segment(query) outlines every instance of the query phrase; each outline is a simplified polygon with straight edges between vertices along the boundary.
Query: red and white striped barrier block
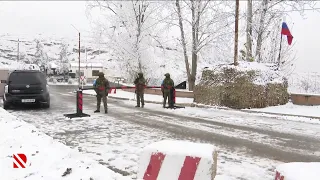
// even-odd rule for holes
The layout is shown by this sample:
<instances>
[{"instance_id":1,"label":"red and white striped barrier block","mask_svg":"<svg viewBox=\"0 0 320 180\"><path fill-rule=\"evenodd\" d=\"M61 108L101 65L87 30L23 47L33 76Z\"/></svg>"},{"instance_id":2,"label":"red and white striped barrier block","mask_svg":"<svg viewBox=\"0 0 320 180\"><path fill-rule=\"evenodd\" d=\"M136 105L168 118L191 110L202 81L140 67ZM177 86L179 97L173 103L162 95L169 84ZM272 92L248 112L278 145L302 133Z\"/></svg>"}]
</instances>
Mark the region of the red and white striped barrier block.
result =
<instances>
[{"instance_id":1,"label":"red and white striped barrier block","mask_svg":"<svg viewBox=\"0 0 320 180\"><path fill-rule=\"evenodd\" d=\"M138 175L137 179L144 180L213 180L216 174L217 162L217 153L213 145L196 143L185 141L179 141L165 140L158 142L154 143L145 147L140 157Z\"/></svg>"},{"instance_id":2,"label":"red and white striped barrier block","mask_svg":"<svg viewBox=\"0 0 320 180\"><path fill-rule=\"evenodd\" d=\"M291 163L287 163L279 165L276 169L275 176L274 180L319 180L320 178L320 162L312 162L308 163L298 162L295 162Z\"/></svg>"}]
</instances>

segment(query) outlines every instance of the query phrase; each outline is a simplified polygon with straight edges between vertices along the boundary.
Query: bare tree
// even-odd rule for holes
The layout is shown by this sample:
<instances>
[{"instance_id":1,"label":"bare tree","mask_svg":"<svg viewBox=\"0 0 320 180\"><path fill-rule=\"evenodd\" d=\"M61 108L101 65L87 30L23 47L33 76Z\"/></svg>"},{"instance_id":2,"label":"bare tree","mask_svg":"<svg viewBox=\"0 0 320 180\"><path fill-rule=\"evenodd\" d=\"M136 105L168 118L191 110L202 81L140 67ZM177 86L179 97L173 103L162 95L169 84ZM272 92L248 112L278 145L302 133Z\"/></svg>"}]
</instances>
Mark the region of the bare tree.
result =
<instances>
[{"instance_id":1,"label":"bare tree","mask_svg":"<svg viewBox=\"0 0 320 180\"><path fill-rule=\"evenodd\" d=\"M268 51L266 53L266 46L270 46L271 42L269 37L271 32L278 31L277 34L280 34L279 28L274 28L281 26L281 21L283 16L288 16L288 12L290 12L290 9L294 11L299 11L303 16L303 11L305 7L314 7L316 2L299 0L293 1L285 1L281 0L273 1L264 0L261 2L254 2L253 4L255 8L253 15L255 23L252 23L252 28L255 30L253 34L253 38L256 38L256 49L254 57L257 62L264 62L266 58L266 54L270 55ZM271 40L274 38L272 36ZM251 22L246 22L249 23Z\"/></svg>"},{"instance_id":2,"label":"bare tree","mask_svg":"<svg viewBox=\"0 0 320 180\"><path fill-rule=\"evenodd\" d=\"M252 61L252 17L253 13L252 10L252 0L247 0L247 25L246 34L247 38L246 45L246 60L248 61Z\"/></svg>"},{"instance_id":3,"label":"bare tree","mask_svg":"<svg viewBox=\"0 0 320 180\"><path fill-rule=\"evenodd\" d=\"M194 89L197 74L198 56L199 53L204 47L213 46L220 43L223 44L230 41L226 41L227 37L230 37L233 31L229 28L232 23L229 22L229 18L233 15L230 13L225 11L225 2L199 0L183 1L186 5L187 8L186 11L191 10L191 22L187 15L183 15L183 8L181 8L180 1L176 0L176 13L177 13L180 30L181 38L181 45L182 45L189 87L189 91ZM188 48L188 44L187 39L189 38L186 32L184 21L188 25L190 25L186 27L191 27L191 48ZM191 68L189 63L188 54L188 49L190 49L191 53Z\"/></svg>"},{"instance_id":4,"label":"bare tree","mask_svg":"<svg viewBox=\"0 0 320 180\"><path fill-rule=\"evenodd\" d=\"M235 10L236 8L235 12L236 10L235 15L236 13L235 18L235 31L234 46L234 63L233 63L236 67L238 64L238 31L239 15L239 0L236 0L236 6Z\"/></svg>"},{"instance_id":5,"label":"bare tree","mask_svg":"<svg viewBox=\"0 0 320 180\"><path fill-rule=\"evenodd\" d=\"M176 0L177 13L179 18L178 21L179 19L179 24L181 36L181 39L183 51L184 57L186 68L187 75L189 84L191 80L191 76L189 62L187 52L187 48L184 31L183 22L182 16L181 9L180 5L179 0ZM189 89L191 89L190 86L191 85L189 85Z\"/></svg>"}]
</instances>

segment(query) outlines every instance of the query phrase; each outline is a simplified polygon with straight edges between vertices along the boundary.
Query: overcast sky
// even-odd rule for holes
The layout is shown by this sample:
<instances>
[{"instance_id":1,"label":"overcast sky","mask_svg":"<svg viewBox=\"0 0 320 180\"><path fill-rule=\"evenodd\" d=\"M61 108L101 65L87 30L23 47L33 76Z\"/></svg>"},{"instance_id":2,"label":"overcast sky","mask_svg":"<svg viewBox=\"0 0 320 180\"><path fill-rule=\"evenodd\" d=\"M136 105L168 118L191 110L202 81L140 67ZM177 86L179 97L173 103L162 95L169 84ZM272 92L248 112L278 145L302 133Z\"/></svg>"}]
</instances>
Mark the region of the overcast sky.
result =
<instances>
[{"instance_id":1,"label":"overcast sky","mask_svg":"<svg viewBox=\"0 0 320 180\"><path fill-rule=\"evenodd\" d=\"M77 36L77 31L70 25L73 24L80 32L85 32L90 30L90 26L85 13L85 1L20 1L22 2L14 1L9 2L0 1L0 33L16 34L29 37L35 34L41 33L46 34L55 34L59 36L70 36L74 37ZM307 11L306 14L307 19L303 19L298 13L294 13L286 19L289 19L295 23L288 25L296 43L297 54L296 67L297 67L296 71L305 72L316 72L320 73L320 32L319 34L320 26L320 12Z\"/></svg>"}]
</instances>

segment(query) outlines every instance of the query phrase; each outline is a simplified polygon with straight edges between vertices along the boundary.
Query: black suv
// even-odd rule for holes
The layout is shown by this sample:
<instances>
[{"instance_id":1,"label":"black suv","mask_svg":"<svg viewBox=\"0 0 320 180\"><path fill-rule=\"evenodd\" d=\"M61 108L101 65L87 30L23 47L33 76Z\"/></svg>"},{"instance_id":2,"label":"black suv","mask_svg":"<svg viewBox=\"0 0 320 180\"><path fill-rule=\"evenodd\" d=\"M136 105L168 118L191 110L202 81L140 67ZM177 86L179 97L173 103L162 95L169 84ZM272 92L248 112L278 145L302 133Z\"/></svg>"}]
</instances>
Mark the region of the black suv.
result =
<instances>
[{"instance_id":1,"label":"black suv","mask_svg":"<svg viewBox=\"0 0 320 180\"><path fill-rule=\"evenodd\" d=\"M7 85L5 87L3 102L4 109L8 109L10 106L18 104L37 104L41 105L46 108L50 108L50 99L49 88L47 84L46 76L42 72L35 70L16 70L11 72L7 81Z\"/></svg>"}]
</instances>

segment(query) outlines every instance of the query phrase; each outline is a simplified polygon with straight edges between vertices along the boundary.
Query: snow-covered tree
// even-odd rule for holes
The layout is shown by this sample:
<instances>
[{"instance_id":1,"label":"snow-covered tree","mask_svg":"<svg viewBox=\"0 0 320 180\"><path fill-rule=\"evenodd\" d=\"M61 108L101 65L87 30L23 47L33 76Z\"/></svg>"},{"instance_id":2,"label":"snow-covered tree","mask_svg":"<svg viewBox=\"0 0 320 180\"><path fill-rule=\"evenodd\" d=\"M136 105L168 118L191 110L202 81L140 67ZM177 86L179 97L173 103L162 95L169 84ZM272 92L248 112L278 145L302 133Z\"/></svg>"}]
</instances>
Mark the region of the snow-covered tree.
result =
<instances>
[{"instance_id":1,"label":"snow-covered tree","mask_svg":"<svg viewBox=\"0 0 320 180\"><path fill-rule=\"evenodd\" d=\"M40 40L37 39L35 40L36 44L36 51L32 62L33 64L37 64L39 66L43 66L47 68L48 67L48 63L49 59L47 54L44 49L44 46Z\"/></svg>"},{"instance_id":2,"label":"snow-covered tree","mask_svg":"<svg viewBox=\"0 0 320 180\"><path fill-rule=\"evenodd\" d=\"M99 36L100 40L104 38L104 44L107 44L107 48L111 50L111 55L124 67L126 67L128 79L133 79L138 72L146 72L146 67L150 62L146 53L142 51L150 46L150 41L152 41L154 33L162 30L158 30L156 25L160 22L154 22L155 16L161 13L162 3L144 0L138 1L131 0L133 1L95 1L89 2L87 6L89 10L99 9L100 11L101 19L94 21L96 28L95 34Z\"/></svg>"},{"instance_id":3,"label":"snow-covered tree","mask_svg":"<svg viewBox=\"0 0 320 180\"><path fill-rule=\"evenodd\" d=\"M65 74L68 73L69 69L69 65L68 52L68 44L64 43L62 43L60 47L59 59L60 65L60 73L61 73Z\"/></svg>"}]
</instances>

